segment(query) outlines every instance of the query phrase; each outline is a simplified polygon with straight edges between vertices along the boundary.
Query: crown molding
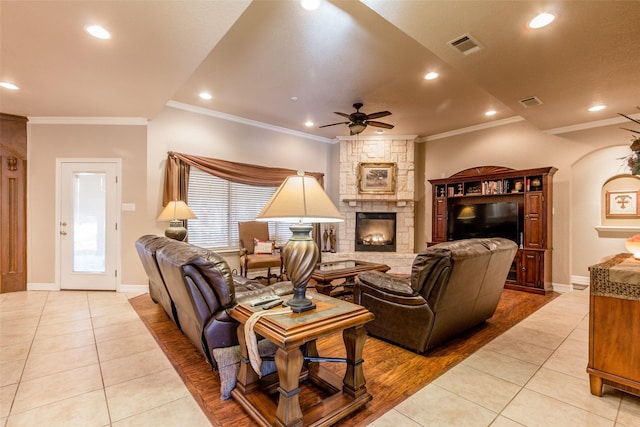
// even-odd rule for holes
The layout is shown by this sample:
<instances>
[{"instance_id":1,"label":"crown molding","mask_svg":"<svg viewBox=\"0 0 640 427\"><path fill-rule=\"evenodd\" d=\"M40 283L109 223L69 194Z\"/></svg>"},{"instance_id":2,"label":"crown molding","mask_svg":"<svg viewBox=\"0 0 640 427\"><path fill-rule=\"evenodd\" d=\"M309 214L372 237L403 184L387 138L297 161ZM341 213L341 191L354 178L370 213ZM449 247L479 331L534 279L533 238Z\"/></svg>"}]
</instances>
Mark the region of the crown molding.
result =
<instances>
[{"instance_id":1,"label":"crown molding","mask_svg":"<svg viewBox=\"0 0 640 427\"><path fill-rule=\"evenodd\" d=\"M188 104L182 103L175 101L168 101L166 106L203 115L222 119L260 128L304 138L326 143L335 144L336 140L318 136L286 128L265 123L213 110Z\"/></svg>"},{"instance_id":2,"label":"crown molding","mask_svg":"<svg viewBox=\"0 0 640 427\"><path fill-rule=\"evenodd\" d=\"M505 125L518 122L526 120L520 116L513 116L513 117L502 119L458 129L428 136L419 138L416 142L423 142L435 140L445 138L477 131Z\"/></svg>"},{"instance_id":3,"label":"crown molding","mask_svg":"<svg viewBox=\"0 0 640 427\"><path fill-rule=\"evenodd\" d=\"M630 122L625 118L620 116L617 117L590 122L583 123L569 126L546 130L543 131L543 133L551 135L561 134L571 132L612 125ZM629 117L640 120L640 113L628 115Z\"/></svg>"},{"instance_id":4,"label":"crown molding","mask_svg":"<svg viewBox=\"0 0 640 427\"><path fill-rule=\"evenodd\" d=\"M337 136L336 139L338 141L348 141L357 140L374 141L378 141L385 140L383 141L394 140L416 140L417 135L393 135L374 135L364 136L360 135L344 136Z\"/></svg>"},{"instance_id":5,"label":"crown molding","mask_svg":"<svg viewBox=\"0 0 640 427\"><path fill-rule=\"evenodd\" d=\"M28 124L42 124L65 125L140 125L144 126L148 125L148 120L145 118L131 117L50 117L45 116L41 117L28 117Z\"/></svg>"}]
</instances>

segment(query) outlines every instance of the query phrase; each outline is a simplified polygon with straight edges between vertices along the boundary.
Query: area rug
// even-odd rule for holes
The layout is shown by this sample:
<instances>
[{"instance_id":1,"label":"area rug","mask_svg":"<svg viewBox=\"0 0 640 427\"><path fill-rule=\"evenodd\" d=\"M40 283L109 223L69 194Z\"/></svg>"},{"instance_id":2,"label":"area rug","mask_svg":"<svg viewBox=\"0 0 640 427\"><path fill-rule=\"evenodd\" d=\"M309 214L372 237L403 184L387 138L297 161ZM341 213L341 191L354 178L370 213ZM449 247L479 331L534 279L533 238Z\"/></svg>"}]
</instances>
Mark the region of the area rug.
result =
<instances>
[{"instance_id":1,"label":"area rug","mask_svg":"<svg viewBox=\"0 0 640 427\"><path fill-rule=\"evenodd\" d=\"M367 391L373 395L373 400L345 421L335 425L340 426L365 426L413 394L495 338L556 297L556 293L539 295L505 289L494 316L484 323L442 346L422 354L406 350L376 338L368 337L365 345L363 357ZM233 399L222 400L219 374L213 371L204 358L166 315L161 306L154 303L148 295L144 294L129 300L133 307L152 334L210 421L213 426L255 426L254 422ZM324 357L345 357L341 334L318 340L318 352ZM344 364L332 364L329 368L339 375L344 375ZM308 401L317 400L318 396L309 396ZM301 405L307 404L301 400Z\"/></svg>"}]
</instances>

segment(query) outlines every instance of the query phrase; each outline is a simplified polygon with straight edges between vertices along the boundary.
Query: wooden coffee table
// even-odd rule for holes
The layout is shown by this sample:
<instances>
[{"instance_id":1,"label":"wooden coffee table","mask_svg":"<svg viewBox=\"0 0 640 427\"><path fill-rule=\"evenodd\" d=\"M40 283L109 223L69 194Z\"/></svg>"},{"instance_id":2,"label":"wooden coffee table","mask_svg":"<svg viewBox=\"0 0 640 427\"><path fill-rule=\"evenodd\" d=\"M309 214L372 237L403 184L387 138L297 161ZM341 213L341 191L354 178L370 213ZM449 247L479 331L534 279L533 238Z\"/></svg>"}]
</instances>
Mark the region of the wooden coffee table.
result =
<instances>
[{"instance_id":1,"label":"wooden coffee table","mask_svg":"<svg viewBox=\"0 0 640 427\"><path fill-rule=\"evenodd\" d=\"M262 317L255 323L254 332L279 346L275 358L277 373L259 380L249 362L244 333L244 327L250 316L261 308L242 303L229 311L230 316L240 323L238 334L242 355L236 386L231 394L255 421L257 425L264 427L271 426L289 427L296 426L329 426L346 417L366 404L373 398L366 390L363 369L363 350L366 338L364 324L373 319L374 315L361 306L310 291L306 295L314 300L316 309L302 313L285 313ZM339 361L346 363L345 378L340 378L329 369L321 366L321 362L328 361L319 356L316 344L317 338L342 332L347 358ZM329 394L327 398L312 404L306 403L304 413L301 407L299 395L301 378L306 379ZM271 396L272 392L278 394L277 405Z\"/></svg>"},{"instance_id":2,"label":"wooden coffee table","mask_svg":"<svg viewBox=\"0 0 640 427\"><path fill-rule=\"evenodd\" d=\"M360 272L374 270L385 272L391 268L388 265L362 261L352 260L337 260L339 261L326 262L318 264L311 277L316 281L316 291L329 296L334 288L332 281L339 279L345 279L344 287L352 286L354 279Z\"/></svg>"}]
</instances>

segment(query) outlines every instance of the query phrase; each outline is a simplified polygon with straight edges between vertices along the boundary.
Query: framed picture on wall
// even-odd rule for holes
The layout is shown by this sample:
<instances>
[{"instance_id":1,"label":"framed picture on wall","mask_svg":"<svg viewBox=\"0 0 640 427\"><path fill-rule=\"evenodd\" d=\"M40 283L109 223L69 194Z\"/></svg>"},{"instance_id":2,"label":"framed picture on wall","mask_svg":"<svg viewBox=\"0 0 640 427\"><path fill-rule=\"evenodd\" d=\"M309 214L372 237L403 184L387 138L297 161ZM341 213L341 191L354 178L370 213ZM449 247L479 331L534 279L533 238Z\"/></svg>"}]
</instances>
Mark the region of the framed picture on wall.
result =
<instances>
[{"instance_id":1,"label":"framed picture on wall","mask_svg":"<svg viewBox=\"0 0 640 427\"><path fill-rule=\"evenodd\" d=\"M358 188L360 193L383 194L395 194L396 174L396 163L360 163L358 179L359 184Z\"/></svg>"},{"instance_id":2,"label":"framed picture on wall","mask_svg":"<svg viewBox=\"0 0 640 427\"><path fill-rule=\"evenodd\" d=\"M639 200L639 190L631 190L627 191L606 191L606 218L636 218L640 217Z\"/></svg>"}]
</instances>

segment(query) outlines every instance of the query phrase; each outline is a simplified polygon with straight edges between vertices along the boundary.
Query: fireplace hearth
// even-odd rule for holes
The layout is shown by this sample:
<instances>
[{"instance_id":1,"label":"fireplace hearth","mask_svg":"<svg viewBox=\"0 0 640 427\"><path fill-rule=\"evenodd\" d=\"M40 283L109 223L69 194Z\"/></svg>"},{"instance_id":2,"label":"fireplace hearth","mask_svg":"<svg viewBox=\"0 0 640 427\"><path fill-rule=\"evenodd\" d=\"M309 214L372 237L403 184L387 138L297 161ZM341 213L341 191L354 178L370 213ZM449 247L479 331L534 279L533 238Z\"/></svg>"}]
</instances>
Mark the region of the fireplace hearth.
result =
<instances>
[{"instance_id":1,"label":"fireplace hearth","mask_svg":"<svg viewBox=\"0 0 640 427\"><path fill-rule=\"evenodd\" d=\"M355 249L357 251L382 252L396 252L396 213L386 212L356 212Z\"/></svg>"}]
</instances>

